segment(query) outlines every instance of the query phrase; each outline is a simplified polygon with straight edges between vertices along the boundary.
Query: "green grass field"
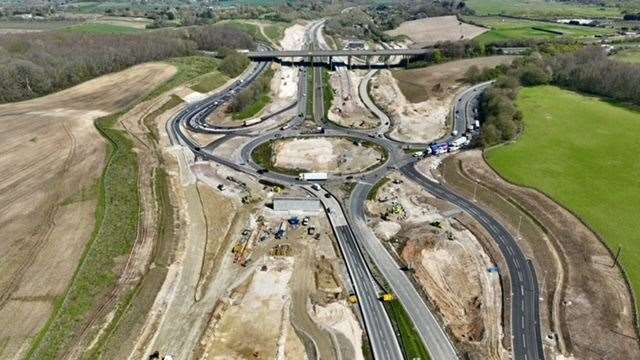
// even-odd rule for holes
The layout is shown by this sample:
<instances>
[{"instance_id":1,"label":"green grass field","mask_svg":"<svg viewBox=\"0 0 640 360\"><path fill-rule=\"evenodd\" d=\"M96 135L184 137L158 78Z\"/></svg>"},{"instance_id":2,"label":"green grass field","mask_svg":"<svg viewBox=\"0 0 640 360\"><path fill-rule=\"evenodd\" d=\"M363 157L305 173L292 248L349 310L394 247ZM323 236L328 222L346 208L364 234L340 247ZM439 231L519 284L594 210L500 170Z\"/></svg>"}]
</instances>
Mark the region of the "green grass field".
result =
<instances>
[{"instance_id":1,"label":"green grass field","mask_svg":"<svg viewBox=\"0 0 640 360\"><path fill-rule=\"evenodd\" d=\"M397 330L400 334L401 345L407 359L413 359L428 360L430 359L429 355L412 322L402 305L399 301L395 300L384 304Z\"/></svg>"},{"instance_id":2,"label":"green grass field","mask_svg":"<svg viewBox=\"0 0 640 360\"><path fill-rule=\"evenodd\" d=\"M464 18L474 23L489 27L491 30L477 37L476 40L483 43L489 43L508 40L541 39L549 39L563 36L573 38L588 38L597 35L609 34L614 31L610 29L594 28L590 27L566 25L547 22L497 17L487 17L469 16Z\"/></svg>"},{"instance_id":3,"label":"green grass field","mask_svg":"<svg viewBox=\"0 0 640 360\"><path fill-rule=\"evenodd\" d=\"M633 48L621 50L614 55L613 54L613 58L620 61L629 63L640 64L640 47L636 47L638 48Z\"/></svg>"},{"instance_id":4,"label":"green grass field","mask_svg":"<svg viewBox=\"0 0 640 360\"><path fill-rule=\"evenodd\" d=\"M513 144L491 149L487 152L488 163L509 181L541 190L577 214L602 236L612 250L622 247L621 262L628 275L635 293L640 294L640 206L640 140L640 112L596 98L582 95L550 86L523 88L518 99L518 107L523 112L525 128L522 138Z\"/></svg>"},{"instance_id":5,"label":"green grass field","mask_svg":"<svg viewBox=\"0 0 640 360\"><path fill-rule=\"evenodd\" d=\"M592 5L583 5L572 3L543 0L466 0L467 6L476 11L476 15L496 15L501 14L506 15L537 18L568 17L621 17L620 9L609 6L605 7Z\"/></svg>"},{"instance_id":6,"label":"green grass field","mask_svg":"<svg viewBox=\"0 0 640 360\"><path fill-rule=\"evenodd\" d=\"M177 72L170 80L164 83L147 96L147 99L155 97L179 85L192 80L216 70L220 60L207 56L189 56L170 59L165 62L176 66Z\"/></svg>"},{"instance_id":7,"label":"green grass field","mask_svg":"<svg viewBox=\"0 0 640 360\"><path fill-rule=\"evenodd\" d=\"M86 23L78 25L72 26L64 29L65 31L76 32L94 33L103 34L125 34L140 33L145 31L145 30L127 26L123 26L104 23Z\"/></svg>"},{"instance_id":8,"label":"green grass field","mask_svg":"<svg viewBox=\"0 0 640 360\"><path fill-rule=\"evenodd\" d=\"M218 71L213 71L204 75L203 75L196 79L196 83L190 87L192 90L197 91L202 93L206 93L211 91L223 85L230 78Z\"/></svg>"}]
</instances>

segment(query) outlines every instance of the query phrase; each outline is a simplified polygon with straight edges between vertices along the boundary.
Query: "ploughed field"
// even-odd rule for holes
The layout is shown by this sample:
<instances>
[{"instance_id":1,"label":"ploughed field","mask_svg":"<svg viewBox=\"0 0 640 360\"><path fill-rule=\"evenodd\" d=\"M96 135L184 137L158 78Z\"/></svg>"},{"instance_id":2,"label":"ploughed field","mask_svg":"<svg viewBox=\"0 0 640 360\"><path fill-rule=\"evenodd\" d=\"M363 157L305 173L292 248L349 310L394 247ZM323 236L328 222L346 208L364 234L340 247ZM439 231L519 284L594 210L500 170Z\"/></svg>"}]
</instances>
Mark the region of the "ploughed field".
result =
<instances>
[{"instance_id":1,"label":"ploughed field","mask_svg":"<svg viewBox=\"0 0 640 360\"><path fill-rule=\"evenodd\" d=\"M550 86L541 86L522 89L517 102L518 108L523 112L525 129L521 138L513 144L491 149L486 153L490 165L509 181L538 189L575 213L604 238L605 243L615 252L621 247L620 259L636 295L640 289L640 235L638 231L640 207L640 163L638 159L640 143L637 139L640 128L640 112L593 97L589 97Z\"/></svg>"}]
</instances>

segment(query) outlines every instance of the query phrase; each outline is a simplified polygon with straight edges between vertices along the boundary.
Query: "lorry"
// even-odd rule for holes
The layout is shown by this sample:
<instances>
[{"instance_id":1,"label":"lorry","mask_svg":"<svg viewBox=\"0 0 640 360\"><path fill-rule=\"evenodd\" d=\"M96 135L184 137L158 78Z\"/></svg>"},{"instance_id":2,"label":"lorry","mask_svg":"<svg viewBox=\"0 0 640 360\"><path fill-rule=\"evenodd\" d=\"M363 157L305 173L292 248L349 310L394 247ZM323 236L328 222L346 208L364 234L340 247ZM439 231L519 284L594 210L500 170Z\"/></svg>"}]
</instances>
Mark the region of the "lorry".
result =
<instances>
[{"instance_id":1,"label":"lorry","mask_svg":"<svg viewBox=\"0 0 640 360\"><path fill-rule=\"evenodd\" d=\"M467 142L467 138L466 136L462 136L460 137L455 139L449 142L449 146L452 147L459 147L463 145Z\"/></svg>"},{"instance_id":2,"label":"lorry","mask_svg":"<svg viewBox=\"0 0 640 360\"><path fill-rule=\"evenodd\" d=\"M430 145L431 153L431 154L436 155L442 154L448 152L448 144L446 143L437 143Z\"/></svg>"},{"instance_id":3,"label":"lorry","mask_svg":"<svg viewBox=\"0 0 640 360\"><path fill-rule=\"evenodd\" d=\"M300 173L299 176L299 180L306 181L314 181L327 180L329 175L325 172L306 172L304 173Z\"/></svg>"},{"instance_id":4,"label":"lorry","mask_svg":"<svg viewBox=\"0 0 640 360\"><path fill-rule=\"evenodd\" d=\"M476 129L479 129L480 127L480 122L479 120L475 120L475 123L474 124Z\"/></svg>"}]
</instances>

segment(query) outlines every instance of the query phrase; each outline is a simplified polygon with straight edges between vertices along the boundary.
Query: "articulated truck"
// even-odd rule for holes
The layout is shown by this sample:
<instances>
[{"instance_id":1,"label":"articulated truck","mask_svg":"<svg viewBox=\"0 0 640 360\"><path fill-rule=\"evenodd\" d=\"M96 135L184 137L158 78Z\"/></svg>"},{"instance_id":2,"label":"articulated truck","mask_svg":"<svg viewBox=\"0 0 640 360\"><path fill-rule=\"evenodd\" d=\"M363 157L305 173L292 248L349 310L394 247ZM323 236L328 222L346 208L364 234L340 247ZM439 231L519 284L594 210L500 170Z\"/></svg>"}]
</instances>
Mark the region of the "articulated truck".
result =
<instances>
[{"instance_id":1,"label":"articulated truck","mask_svg":"<svg viewBox=\"0 0 640 360\"><path fill-rule=\"evenodd\" d=\"M300 173L299 176L299 180L306 181L320 181L327 180L329 175L325 172L307 172L305 173Z\"/></svg>"}]
</instances>

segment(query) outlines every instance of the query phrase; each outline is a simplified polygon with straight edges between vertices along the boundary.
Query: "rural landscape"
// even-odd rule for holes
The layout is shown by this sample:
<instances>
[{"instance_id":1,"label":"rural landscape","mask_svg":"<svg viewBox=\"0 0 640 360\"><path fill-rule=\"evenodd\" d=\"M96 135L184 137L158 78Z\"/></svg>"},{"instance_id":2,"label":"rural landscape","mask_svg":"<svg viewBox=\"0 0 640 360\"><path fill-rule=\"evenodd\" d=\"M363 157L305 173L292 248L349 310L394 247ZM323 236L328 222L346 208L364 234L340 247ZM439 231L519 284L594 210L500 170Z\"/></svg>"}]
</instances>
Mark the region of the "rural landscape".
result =
<instances>
[{"instance_id":1,"label":"rural landscape","mask_svg":"<svg viewBox=\"0 0 640 360\"><path fill-rule=\"evenodd\" d=\"M45 0L0 0L0 325L0 360L120 359L497 360L640 360L640 140L640 0L631 0Z\"/></svg>"}]
</instances>

